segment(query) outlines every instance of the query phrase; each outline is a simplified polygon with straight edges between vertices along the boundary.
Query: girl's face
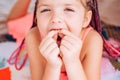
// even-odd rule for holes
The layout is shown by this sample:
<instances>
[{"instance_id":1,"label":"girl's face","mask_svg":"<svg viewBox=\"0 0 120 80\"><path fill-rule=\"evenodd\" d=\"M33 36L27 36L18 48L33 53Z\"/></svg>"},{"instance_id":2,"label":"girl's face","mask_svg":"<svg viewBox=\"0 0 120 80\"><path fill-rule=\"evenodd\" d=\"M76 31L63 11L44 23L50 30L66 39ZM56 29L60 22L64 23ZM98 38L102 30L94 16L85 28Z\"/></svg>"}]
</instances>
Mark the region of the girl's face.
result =
<instances>
[{"instance_id":1,"label":"girl's face","mask_svg":"<svg viewBox=\"0 0 120 80\"><path fill-rule=\"evenodd\" d=\"M82 4L79 0L40 0L37 2L39 2L37 6L37 16L36 14L37 20L37 25L41 33L41 34L43 37L47 35L47 33L48 33L52 30L59 30L64 29L68 30L72 33L77 36L80 36L81 29L86 26L84 25L85 21L85 9Z\"/></svg>"}]
</instances>

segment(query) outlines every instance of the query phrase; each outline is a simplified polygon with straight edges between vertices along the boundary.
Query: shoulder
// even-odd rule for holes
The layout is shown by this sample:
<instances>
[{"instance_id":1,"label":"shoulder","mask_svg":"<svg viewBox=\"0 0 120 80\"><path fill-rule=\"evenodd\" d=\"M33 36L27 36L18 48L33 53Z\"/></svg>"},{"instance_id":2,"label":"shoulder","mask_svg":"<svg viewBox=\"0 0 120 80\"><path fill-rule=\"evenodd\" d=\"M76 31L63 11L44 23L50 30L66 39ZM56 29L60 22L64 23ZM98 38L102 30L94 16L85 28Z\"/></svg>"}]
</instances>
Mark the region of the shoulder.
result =
<instances>
[{"instance_id":1,"label":"shoulder","mask_svg":"<svg viewBox=\"0 0 120 80\"><path fill-rule=\"evenodd\" d=\"M45 61L41 54L40 53L39 49L40 41L40 36L39 31L37 27L36 27L32 29L31 29L26 36L25 41L26 48L28 53L28 57L30 61L31 66L30 64L31 71L32 73L31 72L32 76L32 79L36 79L37 76L38 78L38 75L34 75L37 74L39 74L39 78L40 77L44 76L43 75L44 70L45 66Z\"/></svg>"},{"instance_id":2,"label":"shoulder","mask_svg":"<svg viewBox=\"0 0 120 80\"><path fill-rule=\"evenodd\" d=\"M39 47L41 40L39 31L37 27L34 28L32 28L27 34L25 38L25 42L26 48L28 52L29 59L33 61L30 62L33 62L37 63L38 61L39 65L41 61L41 64L45 63L45 62L41 54L40 55Z\"/></svg>"},{"instance_id":3,"label":"shoulder","mask_svg":"<svg viewBox=\"0 0 120 80\"><path fill-rule=\"evenodd\" d=\"M40 35L39 31L37 27L33 28L27 33L27 34L25 38L25 42L28 43L37 43L35 42L39 43L40 41Z\"/></svg>"},{"instance_id":4,"label":"shoulder","mask_svg":"<svg viewBox=\"0 0 120 80\"><path fill-rule=\"evenodd\" d=\"M39 31L37 27L33 28L27 33L27 34L25 38L25 42L27 50L29 54L34 55L34 52L38 53L39 52L39 48L38 50L40 43L40 36Z\"/></svg>"},{"instance_id":5,"label":"shoulder","mask_svg":"<svg viewBox=\"0 0 120 80\"><path fill-rule=\"evenodd\" d=\"M39 32L37 27L33 28L27 33L27 34L25 38L25 41L26 47L29 52L30 54L32 50L33 51L37 50L33 48L38 47L39 47L40 41Z\"/></svg>"},{"instance_id":6,"label":"shoulder","mask_svg":"<svg viewBox=\"0 0 120 80\"><path fill-rule=\"evenodd\" d=\"M87 54L91 54L92 52L92 54L96 53L100 53L98 54L102 53L103 44L103 40L101 35L96 31L95 30L91 30L88 34L85 40L85 44L84 42L86 48Z\"/></svg>"},{"instance_id":7,"label":"shoulder","mask_svg":"<svg viewBox=\"0 0 120 80\"><path fill-rule=\"evenodd\" d=\"M27 50L29 54L33 54L34 56L34 52L35 52L39 54L39 48L40 42L41 40L39 31L37 27L33 28L27 33L27 34L25 38L25 42Z\"/></svg>"},{"instance_id":8,"label":"shoulder","mask_svg":"<svg viewBox=\"0 0 120 80\"><path fill-rule=\"evenodd\" d=\"M26 38L30 38L34 37L39 36L39 31L37 27L33 27L35 28L29 29L31 30L27 33Z\"/></svg>"},{"instance_id":9,"label":"shoulder","mask_svg":"<svg viewBox=\"0 0 120 80\"><path fill-rule=\"evenodd\" d=\"M92 79L97 80L101 79L100 78L100 68L102 56L103 46L103 42L102 38L99 33L94 30L91 30L87 35L83 44L85 52L84 55L85 55L82 63L85 71L86 71L86 74L90 76L88 77L92 80ZM91 74L92 71L94 74Z\"/></svg>"},{"instance_id":10,"label":"shoulder","mask_svg":"<svg viewBox=\"0 0 120 80\"><path fill-rule=\"evenodd\" d=\"M94 44L95 43L102 43L103 41L102 37L97 31L93 30L91 30L88 34L86 38L86 40L90 43Z\"/></svg>"}]
</instances>

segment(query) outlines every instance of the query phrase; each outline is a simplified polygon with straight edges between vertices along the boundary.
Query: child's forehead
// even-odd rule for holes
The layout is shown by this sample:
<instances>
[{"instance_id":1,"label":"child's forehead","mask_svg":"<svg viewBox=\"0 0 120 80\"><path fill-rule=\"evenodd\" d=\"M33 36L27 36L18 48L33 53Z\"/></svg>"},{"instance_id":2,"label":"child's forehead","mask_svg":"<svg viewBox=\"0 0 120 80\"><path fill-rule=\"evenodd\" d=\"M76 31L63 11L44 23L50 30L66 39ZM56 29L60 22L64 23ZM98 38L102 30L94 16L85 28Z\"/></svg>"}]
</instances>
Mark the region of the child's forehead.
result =
<instances>
[{"instance_id":1,"label":"child's forehead","mask_svg":"<svg viewBox=\"0 0 120 80\"><path fill-rule=\"evenodd\" d=\"M50 3L48 2L56 3L60 3L58 2L63 3L68 3L77 2L81 2L81 0L38 0L40 4L41 3L44 3L42 2L47 3L47 2Z\"/></svg>"},{"instance_id":2,"label":"child's forehead","mask_svg":"<svg viewBox=\"0 0 120 80\"><path fill-rule=\"evenodd\" d=\"M41 5L41 4L44 5L51 5L58 4L56 5L65 4L72 4L70 5L75 4L83 4L85 2L82 2L86 0L38 0L38 4Z\"/></svg>"}]
</instances>

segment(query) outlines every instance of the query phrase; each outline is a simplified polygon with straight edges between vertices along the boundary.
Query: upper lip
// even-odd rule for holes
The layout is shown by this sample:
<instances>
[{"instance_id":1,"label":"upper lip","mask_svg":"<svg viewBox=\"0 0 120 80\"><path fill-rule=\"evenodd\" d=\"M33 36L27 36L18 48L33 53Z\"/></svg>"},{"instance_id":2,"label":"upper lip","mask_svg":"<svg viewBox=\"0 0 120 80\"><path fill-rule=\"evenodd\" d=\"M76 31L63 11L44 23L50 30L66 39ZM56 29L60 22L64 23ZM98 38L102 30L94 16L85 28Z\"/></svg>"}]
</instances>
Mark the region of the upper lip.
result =
<instances>
[{"instance_id":1,"label":"upper lip","mask_svg":"<svg viewBox=\"0 0 120 80\"><path fill-rule=\"evenodd\" d=\"M54 28L50 29L50 31L59 31L63 29L61 28Z\"/></svg>"},{"instance_id":2,"label":"upper lip","mask_svg":"<svg viewBox=\"0 0 120 80\"><path fill-rule=\"evenodd\" d=\"M49 27L50 32L52 30L58 30L67 29L67 26L63 23L53 23L55 24L50 24Z\"/></svg>"},{"instance_id":3,"label":"upper lip","mask_svg":"<svg viewBox=\"0 0 120 80\"><path fill-rule=\"evenodd\" d=\"M57 31L57 35L56 33L53 37L57 42L57 40L61 40L64 36L63 32L62 34L61 31L63 29L52 29L49 31Z\"/></svg>"}]
</instances>

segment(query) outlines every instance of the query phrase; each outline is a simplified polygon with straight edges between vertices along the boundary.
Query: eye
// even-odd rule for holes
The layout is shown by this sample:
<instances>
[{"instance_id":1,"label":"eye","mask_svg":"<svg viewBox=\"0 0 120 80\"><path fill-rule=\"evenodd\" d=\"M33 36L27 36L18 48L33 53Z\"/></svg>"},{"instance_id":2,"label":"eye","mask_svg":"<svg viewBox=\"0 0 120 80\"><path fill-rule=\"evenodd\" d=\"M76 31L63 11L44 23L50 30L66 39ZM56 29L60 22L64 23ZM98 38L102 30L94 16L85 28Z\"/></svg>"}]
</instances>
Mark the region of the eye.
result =
<instances>
[{"instance_id":1,"label":"eye","mask_svg":"<svg viewBox=\"0 0 120 80\"><path fill-rule=\"evenodd\" d=\"M65 11L71 12L75 12L75 10L71 8L65 8Z\"/></svg>"},{"instance_id":2,"label":"eye","mask_svg":"<svg viewBox=\"0 0 120 80\"><path fill-rule=\"evenodd\" d=\"M44 9L40 11L41 13L51 11L50 9Z\"/></svg>"}]
</instances>

